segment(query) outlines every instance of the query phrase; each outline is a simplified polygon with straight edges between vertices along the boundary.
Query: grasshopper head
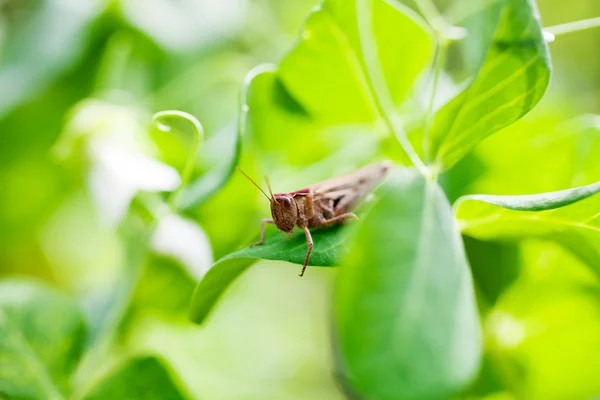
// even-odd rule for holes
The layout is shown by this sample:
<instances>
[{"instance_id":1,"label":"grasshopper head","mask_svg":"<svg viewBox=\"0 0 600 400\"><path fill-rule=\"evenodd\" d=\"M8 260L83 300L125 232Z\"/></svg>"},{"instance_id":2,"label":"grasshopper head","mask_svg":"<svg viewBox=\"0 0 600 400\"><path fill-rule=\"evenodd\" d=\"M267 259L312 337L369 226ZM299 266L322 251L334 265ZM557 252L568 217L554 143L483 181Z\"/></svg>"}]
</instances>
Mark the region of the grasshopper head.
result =
<instances>
[{"instance_id":1,"label":"grasshopper head","mask_svg":"<svg viewBox=\"0 0 600 400\"><path fill-rule=\"evenodd\" d=\"M270 204L271 208L271 213L275 224L279 230L289 233L292 232L297 221L298 217L298 213L296 203L291 195L285 194L277 194L272 196Z\"/></svg>"},{"instance_id":2,"label":"grasshopper head","mask_svg":"<svg viewBox=\"0 0 600 400\"><path fill-rule=\"evenodd\" d=\"M275 224L279 230L290 234L293 230L298 218L298 212L295 200L291 194L273 194L268 178L265 177L270 196L253 180L244 172L239 168L237 168L245 177L259 189L270 202L272 218Z\"/></svg>"}]
</instances>

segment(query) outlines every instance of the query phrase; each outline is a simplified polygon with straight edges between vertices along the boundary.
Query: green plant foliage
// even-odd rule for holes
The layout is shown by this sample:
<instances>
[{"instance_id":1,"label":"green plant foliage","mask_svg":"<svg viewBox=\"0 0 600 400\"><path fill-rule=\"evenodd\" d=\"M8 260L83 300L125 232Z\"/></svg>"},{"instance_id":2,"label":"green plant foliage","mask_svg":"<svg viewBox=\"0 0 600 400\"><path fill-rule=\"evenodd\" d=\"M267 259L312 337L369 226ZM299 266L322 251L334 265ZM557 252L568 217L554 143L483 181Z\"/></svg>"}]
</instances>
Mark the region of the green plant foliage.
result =
<instances>
[{"instance_id":1,"label":"green plant foliage","mask_svg":"<svg viewBox=\"0 0 600 400\"><path fill-rule=\"evenodd\" d=\"M130 399L137 398L163 400L183 400L189 398L182 394L165 367L160 360L155 357L142 357L131 359L111 372L105 379L93 388L83 399L90 400L117 399Z\"/></svg>"},{"instance_id":2,"label":"green plant foliage","mask_svg":"<svg viewBox=\"0 0 600 400\"><path fill-rule=\"evenodd\" d=\"M380 191L381 198L358 229L337 285L335 304L335 340L338 362L351 390L373 399L447 398L468 383L478 369L481 350L480 329L469 270L460 238L447 199L436 183L428 182L415 171L399 170L394 173Z\"/></svg>"},{"instance_id":3,"label":"green plant foliage","mask_svg":"<svg viewBox=\"0 0 600 400\"><path fill-rule=\"evenodd\" d=\"M490 366L493 373L505 384L505 389L518 398L555 400L562 399L591 399L600 389L599 381L591 374L581 373L581 365L596 369L600 364L600 324L597 317L599 304L597 278L572 255L558 246L550 246L542 242L524 244L522 261L527 272L499 298L497 305L491 309L484 322L488 353L492 362Z\"/></svg>"},{"instance_id":4,"label":"green plant foliage","mask_svg":"<svg viewBox=\"0 0 600 400\"><path fill-rule=\"evenodd\" d=\"M2 64L0 68L0 87L3 93L0 103L0 115L4 115L14 107L25 101L29 100L33 94L50 85L59 73L70 67L80 56L83 51L86 40L90 33L91 24L103 10L104 2L100 0L72 3L67 3L56 0L45 0L37 7L32 8L36 12L28 15L29 21L12 28L15 31L4 44L2 51ZM23 17L17 13L16 17Z\"/></svg>"},{"instance_id":5,"label":"green plant foliage","mask_svg":"<svg viewBox=\"0 0 600 400\"><path fill-rule=\"evenodd\" d=\"M65 399L74 394L75 376L89 341L84 315L77 304L68 296L34 281L11 279L0 281L0 360L0 396L10 398L45 399ZM91 392L85 394L85 399L127 398L155 396L151 398L185 399L166 371L165 367L156 359L152 357L127 360L126 365L109 372L108 376L99 380ZM76 382L85 388L89 382Z\"/></svg>"},{"instance_id":6,"label":"green plant foliage","mask_svg":"<svg viewBox=\"0 0 600 400\"><path fill-rule=\"evenodd\" d=\"M87 0L0 0L0 399L160 399L409 400L475 399L588 400L600 393L596 372L600 367L600 261L600 120L597 113L600 28L596 0L559 4L554 0L218 0ZM260 185L267 174L276 193L290 193L383 159L391 160L390 175L353 210L361 220L310 231L315 243L304 278L298 276L308 248L301 229L285 238L270 224L265 244L253 248L261 219L269 216L264 195L234 168L239 167Z\"/></svg>"},{"instance_id":7,"label":"green plant foliage","mask_svg":"<svg viewBox=\"0 0 600 400\"><path fill-rule=\"evenodd\" d=\"M368 73L363 48L366 44L361 42L357 18L356 4L335 0L327 0L313 10L307 18L296 43L286 53L277 66L256 76L262 90L251 90L249 101L252 131L257 136L271 136L270 129L277 129L277 135L283 130L296 133L295 137L300 140L299 134L315 123L314 129L334 124L367 124L371 126L382 117L376 98L375 88ZM372 4L373 41L387 89L395 104L405 101L416 78L431 60L433 40L425 25L415 13L399 3L380 0L374 0ZM295 122L301 123L299 128L295 126Z\"/></svg>"},{"instance_id":8,"label":"green plant foliage","mask_svg":"<svg viewBox=\"0 0 600 400\"><path fill-rule=\"evenodd\" d=\"M252 247L247 247L228 255L213 265L210 270L197 286L192 299L190 314L190 319L197 323L202 323L223 293L239 275L259 259L280 260L302 265L306 255L307 249L306 239L303 232L298 232L291 238L285 239L277 234L266 239L264 245ZM339 265L340 259L347 251L346 245L347 233L345 228L336 227L317 229L312 235L314 246L309 261L309 266L322 266L329 267Z\"/></svg>"},{"instance_id":9,"label":"green plant foliage","mask_svg":"<svg viewBox=\"0 0 600 400\"><path fill-rule=\"evenodd\" d=\"M507 286L508 287L520 276L521 270L520 260L521 252L518 243L514 243L491 241L478 240L469 236L463 236L468 260L471 267L475 284L482 308L482 313L486 313L486 308L494 304Z\"/></svg>"},{"instance_id":10,"label":"green plant foliage","mask_svg":"<svg viewBox=\"0 0 600 400\"><path fill-rule=\"evenodd\" d=\"M471 18L480 18L476 25L485 31L491 26L495 26L495 32L485 51L485 58L463 91L437 111L429 132L429 150L431 159L443 168L452 166L486 137L515 121L532 109L545 92L550 76L550 61L547 47L544 41L535 2L528 0L508 0L501 2L492 2L488 10L484 9ZM486 34L475 38L486 46Z\"/></svg>"},{"instance_id":11,"label":"green plant foliage","mask_svg":"<svg viewBox=\"0 0 600 400\"><path fill-rule=\"evenodd\" d=\"M560 191L528 195L517 195L513 196L507 195L478 195L480 194L469 195L459 198L455 207L460 208L463 202L468 202L472 201L479 202L483 202L503 208L516 211L545 211L560 208L577 202L585 199L599 192L600 190L600 181L586 186L568 189Z\"/></svg>"},{"instance_id":12,"label":"green plant foliage","mask_svg":"<svg viewBox=\"0 0 600 400\"><path fill-rule=\"evenodd\" d=\"M481 239L520 239L526 237L536 237L555 241L567 247L588 264L591 269L600 274L598 261L599 237L598 213L600 197L591 195L600 191L600 184L596 183L585 187L534 195L510 196L472 195L458 201L456 214L463 233Z\"/></svg>"},{"instance_id":13,"label":"green plant foliage","mask_svg":"<svg viewBox=\"0 0 600 400\"><path fill-rule=\"evenodd\" d=\"M527 116L516 123L502 130L500 134L489 137L459 164L448 172L445 177L452 182L462 178L466 172L476 176L466 182L463 193L505 194L516 195L559 191L565 188L587 185L600 180L600 166L596 161L600 154L600 136L595 117L591 115L568 119L568 109L547 104L533 116Z\"/></svg>"},{"instance_id":14,"label":"green plant foliage","mask_svg":"<svg viewBox=\"0 0 600 400\"><path fill-rule=\"evenodd\" d=\"M0 363L0 396L11 398L61 399L68 388L69 378L81 356L85 338L85 325L83 315L77 306L65 295L36 283L18 280L5 280L0 283Z\"/></svg>"}]
</instances>

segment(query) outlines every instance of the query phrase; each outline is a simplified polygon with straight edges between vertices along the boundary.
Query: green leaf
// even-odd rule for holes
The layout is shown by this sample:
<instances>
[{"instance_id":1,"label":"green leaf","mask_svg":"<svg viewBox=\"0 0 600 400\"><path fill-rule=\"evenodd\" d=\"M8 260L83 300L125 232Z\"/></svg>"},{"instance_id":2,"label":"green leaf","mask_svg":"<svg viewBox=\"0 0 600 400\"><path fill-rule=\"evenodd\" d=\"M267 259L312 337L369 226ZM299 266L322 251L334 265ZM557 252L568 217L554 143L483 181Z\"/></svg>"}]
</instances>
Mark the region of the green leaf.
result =
<instances>
[{"instance_id":1,"label":"green leaf","mask_svg":"<svg viewBox=\"0 0 600 400\"><path fill-rule=\"evenodd\" d=\"M81 355L85 337L85 327L83 315L77 305L64 295L34 282L14 279L1 281L0 286L0 398L61 399L68 387L69 377Z\"/></svg>"},{"instance_id":2,"label":"green leaf","mask_svg":"<svg viewBox=\"0 0 600 400\"><path fill-rule=\"evenodd\" d=\"M160 360L155 357L149 356L131 359L127 361L111 372L100 382L94 386L84 399L89 400L120 399L130 399L183 400L187 398L170 375L170 373Z\"/></svg>"},{"instance_id":3,"label":"green leaf","mask_svg":"<svg viewBox=\"0 0 600 400\"><path fill-rule=\"evenodd\" d=\"M457 200L456 207L460 207L462 202L469 201L478 201L483 202L507 209L521 211L541 211L550 210L562 207L578 202L595 194L600 191L600 181L592 184L580 187L553 192L527 195L491 195L481 194L467 195L462 197Z\"/></svg>"},{"instance_id":4,"label":"green leaf","mask_svg":"<svg viewBox=\"0 0 600 400\"><path fill-rule=\"evenodd\" d=\"M600 183L595 183L584 187L535 195L513 196L493 196L487 195L467 196L457 202L456 213L463 233L482 240L518 240L529 237L549 239L563 245L583 260L600 277L600 217L600 196L592 196L600 190Z\"/></svg>"},{"instance_id":5,"label":"green leaf","mask_svg":"<svg viewBox=\"0 0 600 400\"><path fill-rule=\"evenodd\" d=\"M556 191L564 188L586 185L600 180L600 163L596 162L600 154L600 134L594 116L588 115L569 120L569 110L556 104L549 106L546 102L546 108L536 111L535 118L528 116L502 130L501 134L490 136L446 174L447 181L463 180L461 173L471 175L471 180L465 185L457 198L467 193L501 193L515 195ZM474 172L479 176L473 177Z\"/></svg>"},{"instance_id":6,"label":"green leaf","mask_svg":"<svg viewBox=\"0 0 600 400\"><path fill-rule=\"evenodd\" d=\"M376 104L374 91L367 72L358 31L356 3L338 0L325 0L309 14L295 44L284 56L276 69L272 68L269 74L275 74L265 88L271 87L269 95L255 90L249 102L252 130L257 135L263 137L274 137L280 134L282 127L287 131L297 131L293 121L300 121L305 131L312 122L316 129L337 124L365 124L372 125L379 120L381 111ZM373 0L372 5L372 21L375 49L386 87L394 103L398 104L405 100L416 78L430 62L433 49L432 37L420 17L400 3L381 0ZM271 122L272 117L278 119L278 131L274 131ZM257 79L264 75L258 74Z\"/></svg>"},{"instance_id":7,"label":"green leaf","mask_svg":"<svg viewBox=\"0 0 600 400\"><path fill-rule=\"evenodd\" d=\"M600 383L594 374L586 374L587 370L595 370L600 367L600 321L598 317L599 302L597 282L592 274L579 274L587 271L571 253L552 243L539 242L528 257L524 257L525 269L540 270L535 276L523 276L503 294L484 322L487 348L495 372L509 388L515 399L591 399L600 391Z\"/></svg>"},{"instance_id":8,"label":"green leaf","mask_svg":"<svg viewBox=\"0 0 600 400\"><path fill-rule=\"evenodd\" d=\"M306 239L303 232L297 232L291 239L284 239L278 235L267 238L263 246L247 247L228 255L215 263L196 287L191 303L190 318L194 323L202 323L223 293L239 275L243 273L250 265L259 259L280 260L298 264L302 264L306 255L307 249ZM314 246L309 261L309 266L318 266L329 267L338 265L341 257L346 251L346 245L347 233L343 226L336 226L312 231ZM309 269L306 273L311 273Z\"/></svg>"},{"instance_id":9,"label":"green leaf","mask_svg":"<svg viewBox=\"0 0 600 400\"><path fill-rule=\"evenodd\" d=\"M479 18L477 24L483 31L487 31L491 25L496 27L492 42L485 48L485 33L483 39L484 43L485 59L471 79L466 89L436 112L429 133L429 151L431 158L443 168L448 168L453 165L485 138L523 116L536 105L544 93L548 84L551 67L548 50L543 38L539 17L535 4L532 0L504 0L490 3L472 18ZM476 36L479 30L469 33Z\"/></svg>"},{"instance_id":10,"label":"green leaf","mask_svg":"<svg viewBox=\"0 0 600 400\"><path fill-rule=\"evenodd\" d=\"M466 252L473 276L475 284L477 297L483 307L481 307L481 313L485 313L485 309L493 305L506 288L510 286L521 274L521 265L520 261L521 251L519 244L478 240L468 236L463 237Z\"/></svg>"},{"instance_id":11,"label":"green leaf","mask_svg":"<svg viewBox=\"0 0 600 400\"><path fill-rule=\"evenodd\" d=\"M469 383L477 371L481 354L480 328L470 272L459 233L446 197L436 183L427 181L413 170L399 170L392 173L388 181L379 191L381 198L358 228L349 254L340 272L335 300L335 344L342 373L351 391L357 392L359 398L384 399L448 398Z\"/></svg>"}]
</instances>

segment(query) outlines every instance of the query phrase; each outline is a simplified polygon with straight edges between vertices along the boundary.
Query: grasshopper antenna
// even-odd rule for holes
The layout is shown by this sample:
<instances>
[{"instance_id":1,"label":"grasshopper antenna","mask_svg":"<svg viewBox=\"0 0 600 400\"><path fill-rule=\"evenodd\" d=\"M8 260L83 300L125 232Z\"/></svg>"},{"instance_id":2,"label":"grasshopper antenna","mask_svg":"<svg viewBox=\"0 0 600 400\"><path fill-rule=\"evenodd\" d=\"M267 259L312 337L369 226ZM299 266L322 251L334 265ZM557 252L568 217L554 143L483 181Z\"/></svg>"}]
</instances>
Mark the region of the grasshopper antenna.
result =
<instances>
[{"instance_id":1,"label":"grasshopper antenna","mask_svg":"<svg viewBox=\"0 0 600 400\"><path fill-rule=\"evenodd\" d=\"M271 196L272 199L274 196L270 185L270 181L268 176L265 176L265 180L270 194Z\"/></svg>"},{"instance_id":2,"label":"grasshopper antenna","mask_svg":"<svg viewBox=\"0 0 600 400\"><path fill-rule=\"evenodd\" d=\"M272 200L260 186L251 178L243 171L238 167L235 168L241 173L251 182L265 195L270 202ZM269 190L270 192L270 188L269 186Z\"/></svg>"}]
</instances>

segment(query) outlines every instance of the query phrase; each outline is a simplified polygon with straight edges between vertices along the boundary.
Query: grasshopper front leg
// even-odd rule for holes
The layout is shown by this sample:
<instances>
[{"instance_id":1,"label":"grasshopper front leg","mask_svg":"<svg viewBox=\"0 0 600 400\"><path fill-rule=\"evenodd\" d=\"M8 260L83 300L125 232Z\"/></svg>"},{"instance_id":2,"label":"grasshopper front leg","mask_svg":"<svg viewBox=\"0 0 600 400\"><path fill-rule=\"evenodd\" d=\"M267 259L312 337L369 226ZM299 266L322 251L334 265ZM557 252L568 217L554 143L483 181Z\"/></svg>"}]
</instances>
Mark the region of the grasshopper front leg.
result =
<instances>
[{"instance_id":1,"label":"grasshopper front leg","mask_svg":"<svg viewBox=\"0 0 600 400\"><path fill-rule=\"evenodd\" d=\"M265 240L265 232L264 227L266 223L272 224L274 223L273 219L266 218L261 220L260 228L261 234L260 241L252 243L248 246L252 247L263 244Z\"/></svg>"},{"instance_id":2,"label":"grasshopper front leg","mask_svg":"<svg viewBox=\"0 0 600 400\"><path fill-rule=\"evenodd\" d=\"M304 273L307 266L312 249L314 244L309 230L307 226L306 226L302 229L304 229L308 247L307 253L304 260L303 265L301 272L298 276L302 277Z\"/></svg>"},{"instance_id":3,"label":"grasshopper front leg","mask_svg":"<svg viewBox=\"0 0 600 400\"><path fill-rule=\"evenodd\" d=\"M349 219L353 219L360 220L354 213L345 213L329 219L321 219L319 222L319 227L322 227L334 224L339 222L343 222ZM307 267L310 256L314 243L308 227L307 225L303 227L304 230L308 247L307 253L304 260L302 269L299 275L302 277Z\"/></svg>"}]
</instances>

